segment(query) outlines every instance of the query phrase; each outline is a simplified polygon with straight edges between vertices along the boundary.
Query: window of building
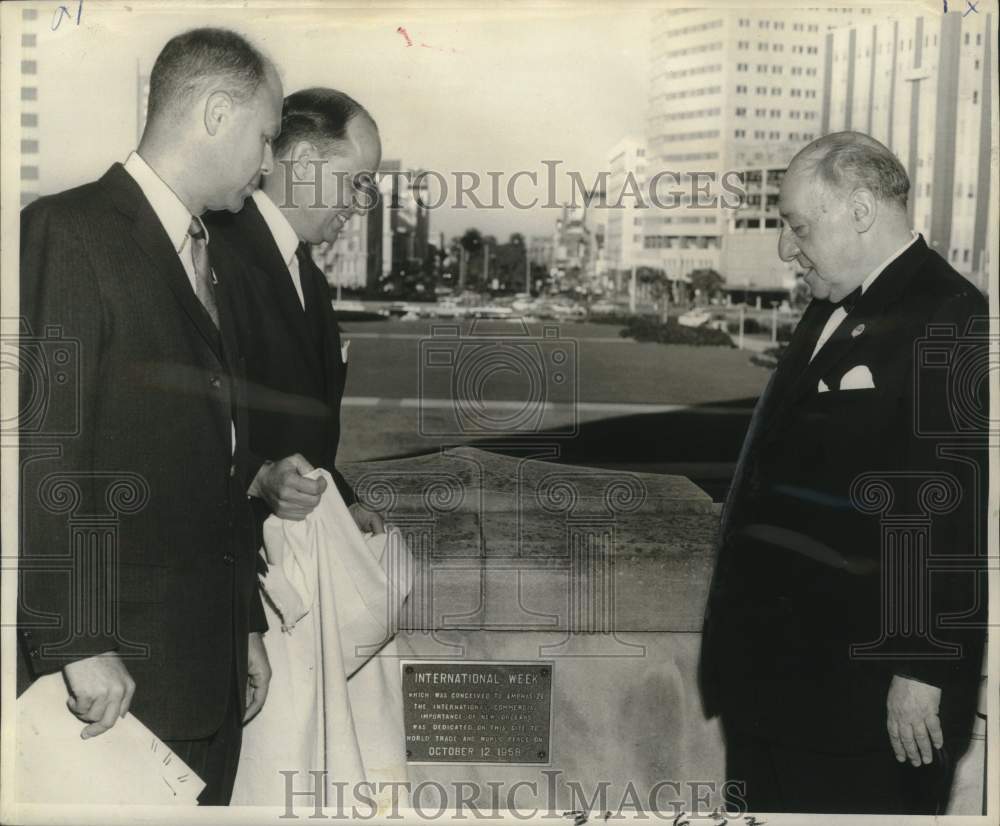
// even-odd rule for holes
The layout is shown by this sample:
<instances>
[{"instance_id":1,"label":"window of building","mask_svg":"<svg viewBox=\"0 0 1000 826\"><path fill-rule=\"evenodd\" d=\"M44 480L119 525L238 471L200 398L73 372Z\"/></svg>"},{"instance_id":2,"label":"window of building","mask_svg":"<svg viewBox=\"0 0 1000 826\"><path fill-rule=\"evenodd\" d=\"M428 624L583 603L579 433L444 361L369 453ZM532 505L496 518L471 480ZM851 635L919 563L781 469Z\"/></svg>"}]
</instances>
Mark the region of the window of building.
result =
<instances>
[{"instance_id":1,"label":"window of building","mask_svg":"<svg viewBox=\"0 0 1000 826\"><path fill-rule=\"evenodd\" d=\"M772 118L780 118L781 114L781 109L771 109L768 115Z\"/></svg>"},{"instance_id":2,"label":"window of building","mask_svg":"<svg viewBox=\"0 0 1000 826\"><path fill-rule=\"evenodd\" d=\"M762 130L755 130L754 133L754 139L763 139L765 136L765 132Z\"/></svg>"},{"instance_id":3,"label":"window of building","mask_svg":"<svg viewBox=\"0 0 1000 826\"><path fill-rule=\"evenodd\" d=\"M816 74L816 69L814 68L807 68L806 71L806 75L809 76L815 76Z\"/></svg>"},{"instance_id":4,"label":"window of building","mask_svg":"<svg viewBox=\"0 0 1000 826\"><path fill-rule=\"evenodd\" d=\"M22 20L29 21L37 19L38 14L37 9L30 8L22 9Z\"/></svg>"},{"instance_id":5,"label":"window of building","mask_svg":"<svg viewBox=\"0 0 1000 826\"><path fill-rule=\"evenodd\" d=\"M780 140L780 131L770 131L768 137L771 140Z\"/></svg>"},{"instance_id":6,"label":"window of building","mask_svg":"<svg viewBox=\"0 0 1000 826\"><path fill-rule=\"evenodd\" d=\"M737 107L735 110L735 115L738 117L744 117L746 114L746 107Z\"/></svg>"},{"instance_id":7,"label":"window of building","mask_svg":"<svg viewBox=\"0 0 1000 826\"><path fill-rule=\"evenodd\" d=\"M974 90L972 96L972 101L973 105L977 104L978 102L978 90Z\"/></svg>"},{"instance_id":8,"label":"window of building","mask_svg":"<svg viewBox=\"0 0 1000 826\"><path fill-rule=\"evenodd\" d=\"M772 96L781 96L782 92L781 88L779 87L773 87L772 86L771 91Z\"/></svg>"},{"instance_id":9,"label":"window of building","mask_svg":"<svg viewBox=\"0 0 1000 826\"><path fill-rule=\"evenodd\" d=\"M789 117L792 119L800 119L801 113L797 110L789 110Z\"/></svg>"},{"instance_id":10,"label":"window of building","mask_svg":"<svg viewBox=\"0 0 1000 826\"><path fill-rule=\"evenodd\" d=\"M33 60L21 60L21 73L27 75L32 75L37 74L37 62Z\"/></svg>"},{"instance_id":11,"label":"window of building","mask_svg":"<svg viewBox=\"0 0 1000 826\"><path fill-rule=\"evenodd\" d=\"M737 85L736 88L736 92L739 94L745 94L747 91L747 86L745 85Z\"/></svg>"},{"instance_id":12,"label":"window of building","mask_svg":"<svg viewBox=\"0 0 1000 826\"><path fill-rule=\"evenodd\" d=\"M26 206L31 203L39 197L38 193L26 191L21 192L20 199L20 205L22 208Z\"/></svg>"},{"instance_id":13,"label":"window of building","mask_svg":"<svg viewBox=\"0 0 1000 826\"><path fill-rule=\"evenodd\" d=\"M22 165L20 169L20 180L38 180L39 176L39 171L37 166L31 165Z\"/></svg>"},{"instance_id":14,"label":"window of building","mask_svg":"<svg viewBox=\"0 0 1000 826\"><path fill-rule=\"evenodd\" d=\"M742 129L736 129L734 133L734 138L746 138L746 130Z\"/></svg>"},{"instance_id":15,"label":"window of building","mask_svg":"<svg viewBox=\"0 0 1000 826\"><path fill-rule=\"evenodd\" d=\"M745 50L749 48L749 41L738 41L737 46L738 50Z\"/></svg>"},{"instance_id":16,"label":"window of building","mask_svg":"<svg viewBox=\"0 0 1000 826\"><path fill-rule=\"evenodd\" d=\"M772 45L772 51L777 52L783 52L783 45L779 43Z\"/></svg>"},{"instance_id":17,"label":"window of building","mask_svg":"<svg viewBox=\"0 0 1000 826\"><path fill-rule=\"evenodd\" d=\"M808 27L808 31L811 32L818 32L819 28L817 24L810 24Z\"/></svg>"},{"instance_id":18,"label":"window of building","mask_svg":"<svg viewBox=\"0 0 1000 826\"><path fill-rule=\"evenodd\" d=\"M770 22L772 21L766 20L761 20L759 23L759 27L765 29L771 28L770 27Z\"/></svg>"},{"instance_id":19,"label":"window of building","mask_svg":"<svg viewBox=\"0 0 1000 826\"><path fill-rule=\"evenodd\" d=\"M806 141L810 141L814 139L814 133L804 133L802 137Z\"/></svg>"},{"instance_id":20,"label":"window of building","mask_svg":"<svg viewBox=\"0 0 1000 826\"><path fill-rule=\"evenodd\" d=\"M767 71L767 65L765 64L757 64L756 69L758 73L766 73Z\"/></svg>"},{"instance_id":21,"label":"window of building","mask_svg":"<svg viewBox=\"0 0 1000 826\"><path fill-rule=\"evenodd\" d=\"M777 20L774 24L774 29L777 30L783 30L785 25L784 22L778 21Z\"/></svg>"},{"instance_id":22,"label":"window of building","mask_svg":"<svg viewBox=\"0 0 1000 826\"><path fill-rule=\"evenodd\" d=\"M970 252L968 248L967 248L963 250L963 263L968 263L969 261L970 256Z\"/></svg>"},{"instance_id":23,"label":"window of building","mask_svg":"<svg viewBox=\"0 0 1000 826\"><path fill-rule=\"evenodd\" d=\"M974 188L970 186L970 188L967 194L967 198L972 199L975 197L975 193Z\"/></svg>"},{"instance_id":24,"label":"window of building","mask_svg":"<svg viewBox=\"0 0 1000 826\"><path fill-rule=\"evenodd\" d=\"M793 76L797 76L802 74L802 67L794 66L790 68L790 72Z\"/></svg>"},{"instance_id":25,"label":"window of building","mask_svg":"<svg viewBox=\"0 0 1000 826\"><path fill-rule=\"evenodd\" d=\"M982 37L981 33L977 33L976 38L976 46L981 45L982 41Z\"/></svg>"},{"instance_id":26,"label":"window of building","mask_svg":"<svg viewBox=\"0 0 1000 826\"><path fill-rule=\"evenodd\" d=\"M794 23L793 26L793 31L802 31L803 28L803 24L799 23Z\"/></svg>"},{"instance_id":27,"label":"window of building","mask_svg":"<svg viewBox=\"0 0 1000 826\"><path fill-rule=\"evenodd\" d=\"M799 140L799 133L795 132L789 132L788 138L790 141L795 142ZM773 136L776 133L772 133Z\"/></svg>"},{"instance_id":28,"label":"window of building","mask_svg":"<svg viewBox=\"0 0 1000 826\"><path fill-rule=\"evenodd\" d=\"M749 27L750 25L750 20L745 18L740 18L739 21L739 26L742 27Z\"/></svg>"},{"instance_id":29,"label":"window of building","mask_svg":"<svg viewBox=\"0 0 1000 826\"><path fill-rule=\"evenodd\" d=\"M738 72L746 72L748 69L748 64L744 63L738 63L736 68Z\"/></svg>"},{"instance_id":30,"label":"window of building","mask_svg":"<svg viewBox=\"0 0 1000 826\"><path fill-rule=\"evenodd\" d=\"M645 157L645 149L641 147L637 149L636 153L637 157Z\"/></svg>"},{"instance_id":31,"label":"window of building","mask_svg":"<svg viewBox=\"0 0 1000 826\"><path fill-rule=\"evenodd\" d=\"M37 154L38 152L39 144L37 140L31 139L21 139L21 150L22 154Z\"/></svg>"},{"instance_id":32,"label":"window of building","mask_svg":"<svg viewBox=\"0 0 1000 826\"><path fill-rule=\"evenodd\" d=\"M21 101L33 101L37 100L37 87L21 87Z\"/></svg>"},{"instance_id":33,"label":"window of building","mask_svg":"<svg viewBox=\"0 0 1000 826\"><path fill-rule=\"evenodd\" d=\"M754 88L757 95L767 95L767 86L758 86Z\"/></svg>"},{"instance_id":34,"label":"window of building","mask_svg":"<svg viewBox=\"0 0 1000 826\"><path fill-rule=\"evenodd\" d=\"M969 33L965 33L964 38L964 43L965 45L969 45L970 41L970 35Z\"/></svg>"},{"instance_id":35,"label":"window of building","mask_svg":"<svg viewBox=\"0 0 1000 826\"><path fill-rule=\"evenodd\" d=\"M23 33L21 39L21 43L22 47L35 47L37 44L37 35L34 33Z\"/></svg>"},{"instance_id":36,"label":"window of building","mask_svg":"<svg viewBox=\"0 0 1000 826\"><path fill-rule=\"evenodd\" d=\"M758 42L757 47L757 51L768 51L770 45L766 42Z\"/></svg>"},{"instance_id":37,"label":"window of building","mask_svg":"<svg viewBox=\"0 0 1000 826\"><path fill-rule=\"evenodd\" d=\"M779 65L772 65L771 70L772 74L779 75L783 73L783 67Z\"/></svg>"},{"instance_id":38,"label":"window of building","mask_svg":"<svg viewBox=\"0 0 1000 826\"><path fill-rule=\"evenodd\" d=\"M980 68L980 60L976 59L974 62L974 66L975 70L979 70Z\"/></svg>"},{"instance_id":39,"label":"window of building","mask_svg":"<svg viewBox=\"0 0 1000 826\"><path fill-rule=\"evenodd\" d=\"M21 127L38 127L38 117L37 113L21 113Z\"/></svg>"},{"instance_id":40,"label":"window of building","mask_svg":"<svg viewBox=\"0 0 1000 826\"><path fill-rule=\"evenodd\" d=\"M757 117L766 117L766 108L756 108L754 111L754 115Z\"/></svg>"}]
</instances>

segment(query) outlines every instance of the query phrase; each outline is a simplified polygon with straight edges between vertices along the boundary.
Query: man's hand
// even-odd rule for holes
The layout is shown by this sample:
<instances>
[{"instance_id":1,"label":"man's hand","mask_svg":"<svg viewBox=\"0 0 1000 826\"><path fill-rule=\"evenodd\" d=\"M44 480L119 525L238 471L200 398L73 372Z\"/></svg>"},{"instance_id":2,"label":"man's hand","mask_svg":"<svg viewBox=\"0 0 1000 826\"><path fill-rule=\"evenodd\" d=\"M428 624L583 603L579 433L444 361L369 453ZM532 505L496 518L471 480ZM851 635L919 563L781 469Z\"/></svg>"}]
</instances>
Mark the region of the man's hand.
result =
<instances>
[{"instance_id":1,"label":"man's hand","mask_svg":"<svg viewBox=\"0 0 1000 826\"><path fill-rule=\"evenodd\" d=\"M385 532L384 525L384 521L381 515L357 502L349 506L349 510L358 528L364 533L380 534Z\"/></svg>"},{"instance_id":2,"label":"man's hand","mask_svg":"<svg viewBox=\"0 0 1000 826\"><path fill-rule=\"evenodd\" d=\"M266 699L271 675L271 670L268 658L260 632L250 632L249 637L247 697L246 710L243 720L244 724L254 717L261 709Z\"/></svg>"},{"instance_id":3,"label":"man's hand","mask_svg":"<svg viewBox=\"0 0 1000 826\"><path fill-rule=\"evenodd\" d=\"M903 763L908 758L914 767L933 762L933 753L931 746L940 749L944 741L938 713L941 694L940 688L915 680L897 675L892 679L887 698L887 727L893 750L898 761Z\"/></svg>"},{"instance_id":4,"label":"man's hand","mask_svg":"<svg viewBox=\"0 0 1000 826\"><path fill-rule=\"evenodd\" d=\"M81 739L87 739L97 736L112 728L118 718L125 716L129 709L135 690L135 683L122 661L115 652L106 652L95 656L70 663L63 667L63 671L71 696L67 703L68 708L79 718L89 723L81 732Z\"/></svg>"},{"instance_id":5,"label":"man's hand","mask_svg":"<svg viewBox=\"0 0 1000 826\"><path fill-rule=\"evenodd\" d=\"M326 488L326 482L324 478L310 479L303 478L314 469L307 460L299 454L294 454L277 462L267 462L261 466L248 491L249 495L264 499L272 511L280 518L301 521L318 505L321 497Z\"/></svg>"}]
</instances>

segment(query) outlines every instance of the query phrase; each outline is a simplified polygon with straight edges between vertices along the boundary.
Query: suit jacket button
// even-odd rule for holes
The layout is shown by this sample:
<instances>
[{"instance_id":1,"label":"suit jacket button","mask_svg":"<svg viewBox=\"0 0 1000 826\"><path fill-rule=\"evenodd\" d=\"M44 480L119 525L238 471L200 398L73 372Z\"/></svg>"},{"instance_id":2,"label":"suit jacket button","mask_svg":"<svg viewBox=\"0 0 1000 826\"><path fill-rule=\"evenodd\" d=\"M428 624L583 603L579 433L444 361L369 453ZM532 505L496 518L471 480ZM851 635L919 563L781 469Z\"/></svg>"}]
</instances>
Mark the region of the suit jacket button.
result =
<instances>
[{"instance_id":1,"label":"suit jacket button","mask_svg":"<svg viewBox=\"0 0 1000 826\"><path fill-rule=\"evenodd\" d=\"M223 560L227 565L231 565L235 562L235 557L230 553L228 552L223 555Z\"/></svg>"},{"instance_id":2,"label":"suit jacket button","mask_svg":"<svg viewBox=\"0 0 1000 826\"><path fill-rule=\"evenodd\" d=\"M21 633L22 637L27 640L32 638L32 632L29 630L22 630Z\"/></svg>"},{"instance_id":3,"label":"suit jacket button","mask_svg":"<svg viewBox=\"0 0 1000 826\"><path fill-rule=\"evenodd\" d=\"M236 473L236 469L235 464L234 462L230 467L229 472L230 477L235 477Z\"/></svg>"},{"instance_id":4,"label":"suit jacket button","mask_svg":"<svg viewBox=\"0 0 1000 826\"><path fill-rule=\"evenodd\" d=\"M210 385L214 388L218 389L221 385L221 377L213 375L210 379Z\"/></svg>"},{"instance_id":5,"label":"suit jacket button","mask_svg":"<svg viewBox=\"0 0 1000 826\"><path fill-rule=\"evenodd\" d=\"M39 653L38 649L32 648L29 652L29 656L32 658L36 658L36 659L40 656Z\"/></svg>"}]
</instances>

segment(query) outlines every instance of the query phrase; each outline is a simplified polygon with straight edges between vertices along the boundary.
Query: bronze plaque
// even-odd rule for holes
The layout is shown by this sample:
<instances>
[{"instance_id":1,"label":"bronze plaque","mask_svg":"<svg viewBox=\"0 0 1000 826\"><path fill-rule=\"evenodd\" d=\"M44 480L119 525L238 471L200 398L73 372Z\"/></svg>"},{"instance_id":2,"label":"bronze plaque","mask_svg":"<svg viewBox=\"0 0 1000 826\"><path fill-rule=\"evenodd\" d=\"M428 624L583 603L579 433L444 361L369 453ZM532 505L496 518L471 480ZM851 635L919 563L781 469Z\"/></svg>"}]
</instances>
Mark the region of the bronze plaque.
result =
<instances>
[{"instance_id":1,"label":"bronze plaque","mask_svg":"<svg viewBox=\"0 0 1000 826\"><path fill-rule=\"evenodd\" d=\"M551 692L553 668L552 663L408 661L401 664L407 761L428 763L458 763L547 764L550 759Z\"/></svg>"}]
</instances>

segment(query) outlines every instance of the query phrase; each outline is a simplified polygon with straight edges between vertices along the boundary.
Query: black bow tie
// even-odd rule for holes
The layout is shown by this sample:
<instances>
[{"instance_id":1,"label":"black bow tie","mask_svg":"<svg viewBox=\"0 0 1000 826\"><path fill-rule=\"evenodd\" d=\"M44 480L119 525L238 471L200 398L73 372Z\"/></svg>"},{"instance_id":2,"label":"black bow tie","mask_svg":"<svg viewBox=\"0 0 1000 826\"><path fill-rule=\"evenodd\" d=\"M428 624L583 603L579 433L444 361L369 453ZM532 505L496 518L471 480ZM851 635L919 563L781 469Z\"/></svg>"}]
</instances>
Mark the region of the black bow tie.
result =
<instances>
[{"instance_id":1,"label":"black bow tie","mask_svg":"<svg viewBox=\"0 0 1000 826\"><path fill-rule=\"evenodd\" d=\"M860 286L846 296L839 302L832 302L835 308L838 307L842 307L846 313L850 313L856 305L862 294L862 287Z\"/></svg>"}]
</instances>

